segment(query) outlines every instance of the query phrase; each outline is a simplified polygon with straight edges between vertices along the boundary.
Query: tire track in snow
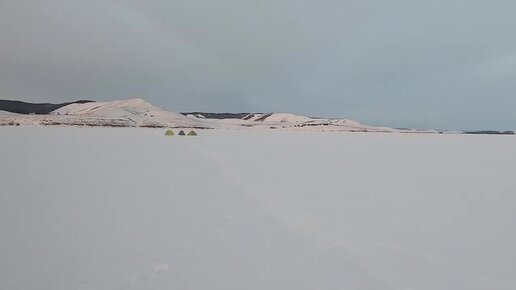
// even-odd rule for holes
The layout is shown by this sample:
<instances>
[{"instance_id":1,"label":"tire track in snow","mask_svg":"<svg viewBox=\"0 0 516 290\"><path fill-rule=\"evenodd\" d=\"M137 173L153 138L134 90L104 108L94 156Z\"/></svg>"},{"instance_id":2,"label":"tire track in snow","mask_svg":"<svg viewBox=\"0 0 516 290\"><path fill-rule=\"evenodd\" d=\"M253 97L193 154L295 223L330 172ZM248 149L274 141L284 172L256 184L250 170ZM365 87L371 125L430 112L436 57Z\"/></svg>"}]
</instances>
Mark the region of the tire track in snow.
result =
<instances>
[{"instance_id":1,"label":"tire track in snow","mask_svg":"<svg viewBox=\"0 0 516 290\"><path fill-rule=\"evenodd\" d=\"M243 193L245 197L261 207L265 213L272 217L280 224L290 232L314 241L320 249L336 248L349 259L348 262L354 263L357 269L374 281L373 285L380 285L382 289L398 289L409 290L414 288L407 285L393 285L392 278L388 273L390 265L375 262L373 257L366 248L358 246L349 241L347 234L340 230L327 225L320 219L301 208L297 207L281 195L263 185L259 185L251 180L246 179L221 155L214 152L199 144L192 146L201 154L217 165L224 178ZM441 269L443 273L460 272L460 266L442 257L430 257L425 253L417 253L377 241L376 246L392 256L398 256L415 263L426 263ZM510 289L508 286L482 277L477 277L477 284L486 284L503 289ZM437 280L442 273L440 271L435 276Z\"/></svg>"},{"instance_id":2,"label":"tire track in snow","mask_svg":"<svg viewBox=\"0 0 516 290\"><path fill-rule=\"evenodd\" d=\"M377 275L372 273L375 270L370 270L372 265L366 261L370 259L369 254L350 242L347 238L345 234L326 225L319 219L302 209L295 206L291 202L267 187L257 185L251 181L244 178L227 161L224 157L198 144L192 145L198 153L212 161L220 171L223 177L242 193L245 197L252 201L261 208L288 231L299 236L310 239L322 250L330 248L337 249L348 258L347 262L352 264L359 273L366 276L369 284L373 289L379 286L383 289L387 290L392 289L401 289L398 287L394 287Z\"/></svg>"}]
</instances>

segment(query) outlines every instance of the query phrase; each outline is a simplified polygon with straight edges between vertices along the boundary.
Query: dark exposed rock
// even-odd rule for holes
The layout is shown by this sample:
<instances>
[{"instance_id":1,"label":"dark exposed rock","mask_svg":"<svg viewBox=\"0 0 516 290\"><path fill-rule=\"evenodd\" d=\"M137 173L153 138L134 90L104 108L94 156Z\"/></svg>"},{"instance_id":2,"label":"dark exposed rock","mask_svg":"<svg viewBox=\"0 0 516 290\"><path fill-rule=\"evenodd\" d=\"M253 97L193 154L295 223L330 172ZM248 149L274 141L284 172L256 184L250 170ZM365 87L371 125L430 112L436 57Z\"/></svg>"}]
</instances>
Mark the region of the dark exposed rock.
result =
<instances>
[{"instance_id":1,"label":"dark exposed rock","mask_svg":"<svg viewBox=\"0 0 516 290\"><path fill-rule=\"evenodd\" d=\"M0 100L0 110L9 112L13 113L24 114L34 114L41 115L48 114L53 111L65 106L76 103L87 103L92 101L85 100L81 100L74 102L63 103L59 104L43 103L29 103L20 101L6 100Z\"/></svg>"},{"instance_id":2,"label":"dark exposed rock","mask_svg":"<svg viewBox=\"0 0 516 290\"><path fill-rule=\"evenodd\" d=\"M247 113L215 113L195 112L188 112L184 113L180 113L185 116L189 115L193 115L197 116L201 115L206 118L211 119L244 119L250 116L252 117L255 114Z\"/></svg>"},{"instance_id":3,"label":"dark exposed rock","mask_svg":"<svg viewBox=\"0 0 516 290\"><path fill-rule=\"evenodd\" d=\"M492 135L515 135L515 132L513 131L499 131L489 130L486 130L482 131L465 131L464 134L475 134Z\"/></svg>"},{"instance_id":4,"label":"dark exposed rock","mask_svg":"<svg viewBox=\"0 0 516 290\"><path fill-rule=\"evenodd\" d=\"M261 117L257 119L255 120L257 121L264 121L273 114L271 113L267 114L266 114Z\"/></svg>"}]
</instances>

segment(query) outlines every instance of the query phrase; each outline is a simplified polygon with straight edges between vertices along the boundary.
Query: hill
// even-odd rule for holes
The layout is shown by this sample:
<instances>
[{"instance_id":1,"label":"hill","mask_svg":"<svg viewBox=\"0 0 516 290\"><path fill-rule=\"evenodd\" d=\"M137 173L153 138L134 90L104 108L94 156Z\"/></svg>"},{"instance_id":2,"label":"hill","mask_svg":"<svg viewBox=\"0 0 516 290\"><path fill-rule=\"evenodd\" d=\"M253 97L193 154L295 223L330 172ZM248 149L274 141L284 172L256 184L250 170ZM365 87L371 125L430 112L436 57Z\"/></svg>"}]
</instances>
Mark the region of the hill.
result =
<instances>
[{"instance_id":1,"label":"hill","mask_svg":"<svg viewBox=\"0 0 516 290\"><path fill-rule=\"evenodd\" d=\"M87 103L92 101L85 100L81 100L73 102L62 103L58 104L44 103L29 103L20 101L10 100L0 100L0 111L5 111L13 113L22 114L37 114L35 115L44 114L48 114L55 110L68 105L73 104L82 104Z\"/></svg>"}]
</instances>

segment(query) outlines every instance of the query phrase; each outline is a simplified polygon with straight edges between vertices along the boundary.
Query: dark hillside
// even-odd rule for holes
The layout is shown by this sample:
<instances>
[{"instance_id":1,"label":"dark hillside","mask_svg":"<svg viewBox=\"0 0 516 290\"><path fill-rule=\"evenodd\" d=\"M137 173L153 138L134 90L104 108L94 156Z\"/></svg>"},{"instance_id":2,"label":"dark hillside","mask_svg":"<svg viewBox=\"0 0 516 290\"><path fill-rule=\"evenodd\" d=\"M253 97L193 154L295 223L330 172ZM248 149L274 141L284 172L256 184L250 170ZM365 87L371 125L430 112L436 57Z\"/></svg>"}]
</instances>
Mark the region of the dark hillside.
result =
<instances>
[{"instance_id":1,"label":"dark hillside","mask_svg":"<svg viewBox=\"0 0 516 290\"><path fill-rule=\"evenodd\" d=\"M190 115L201 115L209 119L243 119L249 115L253 115L250 113L216 113L196 112L183 112L185 113L180 113L185 116Z\"/></svg>"},{"instance_id":2,"label":"dark hillside","mask_svg":"<svg viewBox=\"0 0 516 290\"><path fill-rule=\"evenodd\" d=\"M28 103L20 101L6 100L0 100L0 110L21 114L48 114L53 111L62 107L66 106L70 104L79 103L87 103L92 101L85 100L81 100L74 102L63 103L59 104L43 103Z\"/></svg>"}]
</instances>

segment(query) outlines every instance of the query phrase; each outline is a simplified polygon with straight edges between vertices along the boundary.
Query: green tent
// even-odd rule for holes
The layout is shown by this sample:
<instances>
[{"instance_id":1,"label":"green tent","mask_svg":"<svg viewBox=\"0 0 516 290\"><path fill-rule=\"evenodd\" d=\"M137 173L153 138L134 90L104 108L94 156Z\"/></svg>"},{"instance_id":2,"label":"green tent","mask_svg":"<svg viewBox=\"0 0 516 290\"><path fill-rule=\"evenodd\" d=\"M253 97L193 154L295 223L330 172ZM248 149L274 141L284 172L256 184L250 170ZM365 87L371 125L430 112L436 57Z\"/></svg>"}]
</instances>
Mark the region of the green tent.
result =
<instances>
[{"instance_id":1,"label":"green tent","mask_svg":"<svg viewBox=\"0 0 516 290\"><path fill-rule=\"evenodd\" d=\"M168 129L167 129L165 133L165 136L174 136L175 135L173 131L174 130Z\"/></svg>"},{"instance_id":2,"label":"green tent","mask_svg":"<svg viewBox=\"0 0 516 290\"><path fill-rule=\"evenodd\" d=\"M191 130L188 134L188 136L197 136L197 133L193 130Z\"/></svg>"},{"instance_id":3,"label":"green tent","mask_svg":"<svg viewBox=\"0 0 516 290\"><path fill-rule=\"evenodd\" d=\"M178 135L183 136L185 136L185 132L182 130L181 129Z\"/></svg>"}]
</instances>

